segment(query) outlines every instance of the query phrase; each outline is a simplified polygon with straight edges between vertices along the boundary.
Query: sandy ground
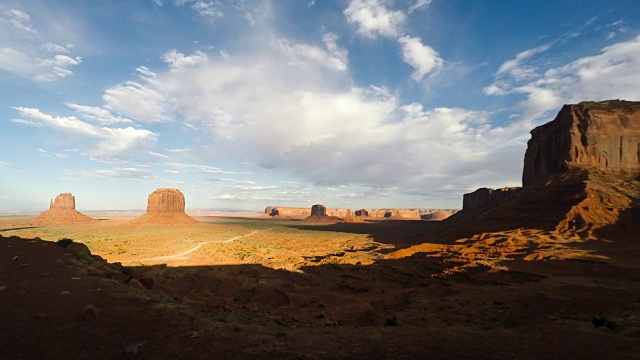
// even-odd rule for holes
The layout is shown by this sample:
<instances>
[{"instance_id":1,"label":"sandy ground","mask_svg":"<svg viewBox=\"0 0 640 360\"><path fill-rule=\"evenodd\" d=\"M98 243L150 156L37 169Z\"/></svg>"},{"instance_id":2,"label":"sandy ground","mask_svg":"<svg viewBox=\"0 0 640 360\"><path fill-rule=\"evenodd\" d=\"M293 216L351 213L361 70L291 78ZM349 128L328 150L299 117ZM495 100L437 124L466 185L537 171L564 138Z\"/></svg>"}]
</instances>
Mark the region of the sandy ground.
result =
<instances>
[{"instance_id":1,"label":"sandy ground","mask_svg":"<svg viewBox=\"0 0 640 360\"><path fill-rule=\"evenodd\" d=\"M126 222L133 217L104 214L99 224L21 228L19 219L0 221L0 286L7 287L0 295L4 331L0 336L0 351L12 358L120 358L124 355L147 359L170 358L281 358L302 359L392 358L475 359L640 358L640 253L637 242L535 229L520 228L461 236L445 222L373 222L324 225L241 217L197 217L201 224L187 227L132 227ZM52 242L66 237L86 244L93 254L124 265L110 265L82 255L74 255ZM95 318L85 305L98 307L102 313Z\"/></svg>"}]
</instances>

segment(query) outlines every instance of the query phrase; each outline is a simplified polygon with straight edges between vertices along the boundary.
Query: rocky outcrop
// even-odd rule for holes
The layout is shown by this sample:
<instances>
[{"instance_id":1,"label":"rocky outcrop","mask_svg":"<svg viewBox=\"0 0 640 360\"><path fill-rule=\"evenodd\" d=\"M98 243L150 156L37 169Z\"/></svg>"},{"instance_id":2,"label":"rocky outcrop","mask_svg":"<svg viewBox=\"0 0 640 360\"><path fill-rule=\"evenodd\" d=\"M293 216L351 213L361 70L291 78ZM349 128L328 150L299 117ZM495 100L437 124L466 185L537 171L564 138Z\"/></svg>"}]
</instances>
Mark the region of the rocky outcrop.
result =
<instances>
[{"instance_id":1,"label":"rocky outcrop","mask_svg":"<svg viewBox=\"0 0 640 360\"><path fill-rule=\"evenodd\" d=\"M74 209L74 211L76 206L75 203L75 197L70 193L63 193L57 196L56 196L55 200L51 200L49 209Z\"/></svg>"},{"instance_id":2,"label":"rocky outcrop","mask_svg":"<svg viewBox=\"0 0 640 360\"><path fill-rule=\"evenodd\" d=\"M308 208L282 207L280 206L268 206L265 210L265 215L273 218L286 219L303 219L311 215L311 210Z\"/></svg>"},{"instance_id":3,"label":"rocky outcrop","mask_svg":"<svg viewBox=\"0 0 640 360\"><path fill-rule=\"evenodd\" d=\"M385 213L384 217L388 219L399 220L421 220L420 213L416 210L407 210L391 209L393 210L389 210Z\"/></svg>"},{"instance_id":4,"label":"rocky outcrop","mask_svg":"<svg viewBox=\"0 0 640 360\"><path fill-rule=\"evenodd\" d=\"M352 216L362 219L375 220L421 220L421 216L419 210L399 209L361 209L354 212Z\"/></svg>"},{"instance_id":5,"label":"rocky outcrop","mask_svg":"<svg viewBox=\"0 0 640 360\"><path fill-rule=\"evenodd\" d=\"M553 121L532 130L525 156L523 175L523 186L528 186L545 177L567 171L570 167L593 168L604 170L640 170L640 102L611 100L600 102L584 102L577 104L564 106Z\"/></svg>"},{"instance_id":6,"label":"rocky outcrop","mask_svg":"<svg viewBox=\"0 0 640 360\"><path fill-rule=\"evenodd\" d=\"M311 216L328 216L327 212L327 208L323 205L318 204L311 206Z\"/></svg>"},{"instance_id":7,"label":"rocky outcrop","mask_svg":"<svg viewBox=\"0 0 640 360\"><path fill-rule=\"evenodd\" d=\"M151 193L148 198L147 213L164 212L172 212L185 213L185 199L183 194L179 189L165 188L160 188Z\"/></svg>"},{"instance_id":8,"label":"rocky outcrop","mask_svg":"<svg viewBox=\"0 0 640 360\"><path fill-rule=\"evenodd\" d=\"M332 224L337 223L343 221L349 221L353 213L350 209L327 209L324 205L316 204L311 207L309 216L301 221L306 223L323 224ZM349 217L341 216L336 216L336 214L341 214Z\"/></svg>"},{"instance_id":9,"label":"rocky outcrop","mask_svg":"<svg viewBox=\"0 0 640 360\"><path fill-rule=\"evenodd\" d=\"M357 217L368 217L369 215L369 211L366 209L355 210L354 215Z\"/></svg>"},{"instance_id":10,"label":"rocky outcrop","mask_svg":"<svg viewBox=\"0 0 640 360\"><path fill-rule=\"evenodd\" d=\"M196 224L199 222L185 213L185 199L183 194L179 189L164 188L160 188L149 195L148 199L147 212L143 215L132 220L129 224L136 225L164 226L169 225L189 225Z\"/></svg>"},{"instance_id":11,"label":"rocky outcrop","mask_svg":"<svg viewBox=\"0 0 640 360\"><path fill-rule=\"evenodd\" d=\"M354 217L355 216L354 212L350 209L346 208L328 208L326 209L328 217L329 216L333 216L344 219L350 219Z\"/></svg>"},{"instance_id":12,"label":"rocky outcrop","mask_svg":"<svg viewBox=\"0 0 640 360\"><path fill-rule=\"evenodd\" d=\"M97 223L99 220L94 219L75 210L75 197L70 193L62 193L53 200L50 201L49 210L42 213L35 219L35 224L43 226L60 225L67 225L84 224Z\"/></svg>"},{"instance_id":13,"label":"rocky outcrop","mask_svg":"<svg viewBox=\"0 0 640 360\"><path fill-rule=\"evenodd\" d=\"M490 204L501 201L516 193L521 188L517 187L507 187L499 189L481 188L471 193L463 194L463 210L477 209L485 207Z\"/></svg>"},{"instance_id":14,"label":"rocky outcrop","mask_svg":"<svg viewBox=\"0 0 640 360\"><path fill-rule=\"evenodd\" d=\"M455 211L445 210L438 210L420 215L423 220L434 221L441 221L446 219L455 214Z\"/></svg>"}]
</instances>

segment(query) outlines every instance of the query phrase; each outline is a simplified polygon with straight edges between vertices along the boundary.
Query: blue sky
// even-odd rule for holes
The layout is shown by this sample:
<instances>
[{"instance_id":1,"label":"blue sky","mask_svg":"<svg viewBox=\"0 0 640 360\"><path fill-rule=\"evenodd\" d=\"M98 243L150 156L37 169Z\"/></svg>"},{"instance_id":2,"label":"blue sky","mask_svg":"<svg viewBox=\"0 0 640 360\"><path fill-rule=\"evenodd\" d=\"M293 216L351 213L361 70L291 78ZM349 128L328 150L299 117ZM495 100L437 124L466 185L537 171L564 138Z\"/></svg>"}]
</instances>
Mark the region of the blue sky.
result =
<instances>
[{"instance_id":1,"label":"blue sky","mask_svg":"<svg viewBox=\"0 0 640 360\"><path fill-rule=\"evenodd\" d=\"M154 0L94 2L78 1L2 1L0 10L0 211L46 209L49 199L64 191L76 194L78 209L144 209L147 195L159 187L177 187L185 193L188 209L224 208L260 210L268 205L309 206L318 202L333 207L459 208L464 194L480 187L519 186L529 130L552 119L564 103L617 98L640 101L640 8L636 1L457 1L453 0L241 1Z\"/></svg>"}]
</instances>

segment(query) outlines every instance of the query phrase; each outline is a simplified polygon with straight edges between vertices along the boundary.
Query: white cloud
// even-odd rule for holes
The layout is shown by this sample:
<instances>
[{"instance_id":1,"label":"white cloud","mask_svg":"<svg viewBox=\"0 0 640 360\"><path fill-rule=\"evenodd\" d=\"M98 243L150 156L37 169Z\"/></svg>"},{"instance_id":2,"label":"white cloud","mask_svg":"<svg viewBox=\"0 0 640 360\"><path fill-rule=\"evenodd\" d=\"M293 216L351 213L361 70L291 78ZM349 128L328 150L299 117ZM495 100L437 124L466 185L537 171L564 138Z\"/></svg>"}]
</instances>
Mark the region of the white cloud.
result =
<instances>
[{"instance_id":1,"label":"white cloud","mask_svg":"<svg viewBox=\"0 0 640 360\"><path fill-rule=\"evenodd\" d=\"M406 16L402 11L389 9L387 1L381 0L352 0L344 11L346 17L348 22L357 26L357 33L365 37L374 38L379 35L385 37L394 38L400 35Z\"/></svg>"},{"instance_id":2,"label":"white cloud","mask_svg":"<svg viewBox=\"0 0 640 360\"><path fill-rule=\"evenodd\" d=\"M115 116L108 110L104 108L100 107L89 106L72 103L66 103L65 105L69 108L73 110L81 116L87 119L97 123L101 125L110 125L116 123L133 123L130 119Z\"/></svg>"},{"instance_id":3,"label":"white cloud","mask_svg":"<svg viewBox=\"0 0 640 360\"><path fill-rule=\"evenodd\" d=\"M31 16L25 12L15 9L11 9L4 12L4 16L1 21L9 24L19 31L29 33L36 34L37 32L33 27L31 23Z\"/></svg>"},{"instance_id":4,"label":"white cloud","mask_svg":"<svg viewBox=\"0 0 640 360\"><path fill-rule=\"evenodd\" d=\"M431 4L432 0L415 0L414 4L409 7L408 9L408 13L410 14L417 10L423 9L427 7Z\"/></svg>"},{"instance_id":5,"label":"white cloud","mask_svg":"<svg viewBox=\"0 0 640 360\"><path fill-rule=\"evenodd\" d=\"M542 74L534 73L529 77L498 81L485 89L485 93L489 95L523 94L527 97L517 105L522 114L525 120L535 120L548 115L548 112L556 111L562 104L610 99L639 100L637 85L640 81L640 35L627 41L620 42L603 48L599 54L580 58L565 65L548 69Z\"/></svg>"},{"instance_id":6,"label":"white cloud","mask_svg":"<svg viewBox=\"0 0 640 360\"><path fill-rule=\"evenodd\" d=\"M340 71L346 71L348 68L348 54L347 50L338 46L337 41L338 37L333 33L328 33L323 36L323 41L325 45L325 49L318 47L306 44L291 43L280 38L277 43L282 51L290 57L289 63L304 66L310 60L320 65L325 66L330 69ZM228 60L228 54L226 57L223 55Z\"/></svg>"},{"instance_id":7,"label":"white cloud","mask_svg":"<svg viewBox=\"0 0 640 360\"><path fill-rule=\"evenodd\" d=\"M60 45L49 42L44 44L41 47L45 50L49 52L56 53L69 53L73 47L73 46L69 44L67 45Z\"/></svg>"},{"instance_id":8,"label":"white cloud","mask_svg":"<svg viewBox=\"0 0 640 360\"><path fill-rule=\"evenodd\" d=\"M352 184L371 188L423 194L425 189L435 192L450 185L450 178L469 172L476 174L476 178L467 178L454 187L460 192L466 190L470 182L496 179L519 173L524 142L521 136L530 130L522 128L493 128L487 122L488 114L462 109L442 108L426 110L416 103L405 104L384 87L359 88L353 85L346 70L327 71L327 65L318 59L332 57L332 45L314 48L276 39L264 47L233 55L234 62L228 62L223 56L211 57L176 71L170 66L164 71L154 69L154 76L139 85L157 92L162 98L172 99L169 105L175 115L198 129L196 137L208 145L190 153L205 164L211 161L240 162L246 161L266 169L275 169L318 185ZM207 165L175 163L166 163L169 171L193 171L222 174L235 172ZM519 150L508 153L515 161L506 160L497 165L490 162L492 150L505 148ZM421 76L436 69L441 60L415 61ZM235 196L240 189L228 188L224 196ZM330 44L336 40L330 35L323 40ZM420 59L421 52L416 52L415 58ZM323 52L322 56L308 55Z\"/></svg>"},{"instance_id":9,"label":"white cloud","mask_svg":"<svg viewBox=\"0 0 640 360\"><path fill-rule=\"evenodd\" d=\"M154 157L161 159L170 161L172 159L169 156L155 152L151 151L149 151L148 154Z\"/></svg>"},{"instance_id":10,"label":"white cloud","mask_svg":"<svg viewBox=\"0 0 640 360\"><path fill-rule=\"evenodd\" d=\"M173 49L164 54L163 59L172 69L183 69L205 63L208 59L208 56L204 53L200 51L196 51L193 55L187 56Z\"/></svg>"},{"instance_id":11,"label":"white cloud","mask_svg":"<svg viewBox=\"0 0 640 360\"><path fill-rule=\"evenodd\" d=\"M130 118L141 121L148 122L159 122L168 120L169 116L167 114L169 110L167 106L168 100L160 93L152 88L135 81L127 81L123 83L112 87L106 90L103 99L105 102L105 107L109 109L120 113Z\"/></svg>"},{"instance_id":12,"label":"white cloud","mask_svg":"<svg viewBox=\"0 0 640 360\"><path fill-rule=\"evenodd\" d=\"M66 55L59 54L49 58L42 58L37 54L22 52L9 47L4 47L0 49L0 69L14 73L20 76L30 78L37 81L45 82L57 80L73 74L71 68L80 64L83 60L79 57L72 58Z\"/></svg>"},{"instance_id":13,"label":"white cloud","mask_svg":"<svg viewBox=\"0 0 640 360\"><path fill-rule=\"evenodd\" d=\"M35 23L39 29L32 24L32 16L18 9L11 9L0 13L0 69L34 81L43 82L50 82L64 78L73 74L73 68L82 63L82 58L71 54L74 45L67 39L75 36L71 30L73 26L61 26L48 18L39 18Z\"/></svg>"},{"instance_id":14,"label":"white cloud","mask_svg":"<svg viewBox=\"0 0 640 360\"><path fill-rule=\"evenodd\" d=\"M148 144L156 141L157 135L150 131L139 129L135 129L131 127L123 128L98 127L88 123L81 121L74 117L57 117L46 114L37 109L18 107L14 107L23 118L27 118L27 121L34 121L68 134L100 140L97 146L90 150L90 154L95 157L100 158L109 158L129 150L143 147Z\"/></svg>"},{"instance_id":15,"label":"white cloud","mask_svg":"<svg viewBox=\"0 0 640 360\"><path fill-rule=\"evenodd\" d=\"M191 6L197 11L200 16L205 17L214 18L223 16L223 13L215 6L213 2L198 1Z\"/></svg>"},{"instance_id":16,"label":"white cloud","mask_svg":"<svg viewBox=\"0 0 640 360\"><path fill-rule=\"evenodd\" d=\"M444 62L437 52L432 48L422 43L420 38L404 36L398 40L402 47L402 56L404 61L415 69L411 77L414 81L418 82L422 80L425 75L436 70L444 64Z\"/></svg>"},{"instance_id":17,"label":"white cloud","mask_svg":"<svg viewBox=\"0 0 640 360\"><path fill-rule=\"evenodd\" d=\"M507 74L517 80L529 78L535 75L535 69L531 67L523 65L523 61L527 59L536 54L546 51L551 47L547 44L531 49L526 50L518 53L514 59L506 61L498 68L497 75Z\"/></svg>"}]
</instances>

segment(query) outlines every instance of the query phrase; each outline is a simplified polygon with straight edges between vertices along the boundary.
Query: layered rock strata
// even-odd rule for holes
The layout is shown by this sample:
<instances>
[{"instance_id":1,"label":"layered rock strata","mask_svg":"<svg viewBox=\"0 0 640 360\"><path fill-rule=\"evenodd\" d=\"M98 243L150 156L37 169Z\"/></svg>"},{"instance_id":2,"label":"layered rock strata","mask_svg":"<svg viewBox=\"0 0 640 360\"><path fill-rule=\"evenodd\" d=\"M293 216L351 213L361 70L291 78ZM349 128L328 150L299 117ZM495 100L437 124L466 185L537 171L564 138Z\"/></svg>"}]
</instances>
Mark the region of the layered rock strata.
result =
<instances>
[{"instance_id":1,"label":"layered rock strata","mask_svg":"<svg viewBox=\"0 0 640 360\"><path fill-rule=\"evenodd\" d=\"M525 154L523 176L523 186L527 186L552 174L557 174L567 171L570 167L593 168L601 170L640 170L640 102L611 100L600 102L584 102L572 105L564 105L554 120L531 131L531 137Z\"/></svg>"}]
</instances>

